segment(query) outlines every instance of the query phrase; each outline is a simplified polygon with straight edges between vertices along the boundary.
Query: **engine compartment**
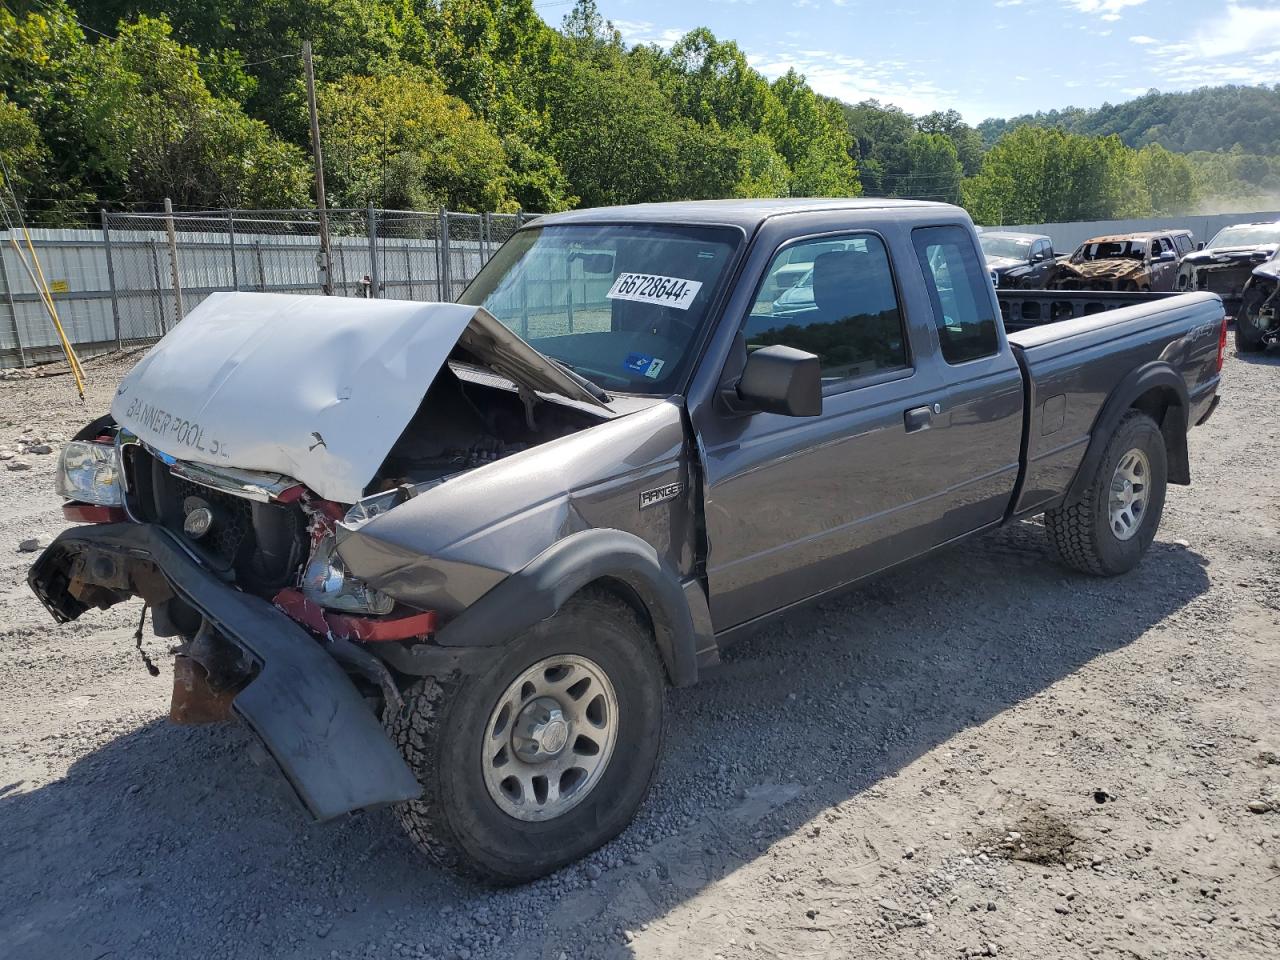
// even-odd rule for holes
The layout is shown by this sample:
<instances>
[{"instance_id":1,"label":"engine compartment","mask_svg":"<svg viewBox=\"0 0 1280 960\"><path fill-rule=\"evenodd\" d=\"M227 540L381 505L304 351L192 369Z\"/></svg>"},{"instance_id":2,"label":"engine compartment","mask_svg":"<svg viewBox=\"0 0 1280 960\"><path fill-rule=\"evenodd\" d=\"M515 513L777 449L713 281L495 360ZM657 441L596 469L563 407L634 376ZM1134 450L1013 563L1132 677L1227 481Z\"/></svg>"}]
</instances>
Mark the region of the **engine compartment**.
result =
<instances>
[{"instance_id":1,"label":"engine compartment","mask_svg":"<svg viewBox=\"0 0 1280 960\"><path fill-rule=\"evenodd\" d=\"M600 419L570 406L540 400L534 395L522 395L512 383L486 370L453 359L442 367L404 431L393 445L365 492L367 496L406 485L427 483L492 462L593 425Z\"/></svg>"}]
</instances>

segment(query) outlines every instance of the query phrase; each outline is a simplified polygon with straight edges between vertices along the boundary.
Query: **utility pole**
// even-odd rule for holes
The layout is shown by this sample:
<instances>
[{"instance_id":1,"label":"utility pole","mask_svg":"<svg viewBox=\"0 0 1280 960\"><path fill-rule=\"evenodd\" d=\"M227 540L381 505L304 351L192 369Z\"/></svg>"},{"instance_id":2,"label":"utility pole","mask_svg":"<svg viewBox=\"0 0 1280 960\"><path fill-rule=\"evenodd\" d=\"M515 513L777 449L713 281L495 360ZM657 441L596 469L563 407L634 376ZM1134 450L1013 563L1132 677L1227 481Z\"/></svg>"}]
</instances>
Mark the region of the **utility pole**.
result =
<instances>
[{"instance_id":1,"label":"utility pole","mask_svg":"<svg viewBox=\"0 0 1280 960\"><path fill-rule=\"evenodd\" d=\"M175 325L184 318L185 313L178 257L178 251L171 198L166 197L164 201L165 221L169 254L171 278L175 309Z\"/></svg>"},{"instance_id":2,"label":"utility pole","mask_svg":"<svg viewBox=\"0 0 1280 960\"><path fill-rule=\"evenodd\" d=\"M310 40L302 43L302 55L304 63L306 88L309 109L316 197L320 238L319 266L323 276L323 291L325 295L333 295L330 238L328 222L320 136L311 45Z\"/></svg>"}]
</instances>

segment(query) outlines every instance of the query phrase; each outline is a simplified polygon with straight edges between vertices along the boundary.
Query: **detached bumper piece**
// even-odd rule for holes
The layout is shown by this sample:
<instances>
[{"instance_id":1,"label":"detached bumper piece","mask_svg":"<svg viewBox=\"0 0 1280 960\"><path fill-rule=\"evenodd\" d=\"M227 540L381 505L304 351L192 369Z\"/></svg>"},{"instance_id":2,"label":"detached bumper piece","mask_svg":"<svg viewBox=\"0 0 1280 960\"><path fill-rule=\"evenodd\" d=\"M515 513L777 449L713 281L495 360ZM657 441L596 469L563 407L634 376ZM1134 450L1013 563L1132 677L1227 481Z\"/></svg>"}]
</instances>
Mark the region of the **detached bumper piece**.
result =
<instances>
[{"instance_id":1,"label":"detached bumper piece","mask_svg":"<svg viewBox=\"0 0 1280 960\"><path fill-rule=\"evenodd\" d=\"M32 567L27 582L58 621L74 620L92 605L105 607L135 594L155 605L175 596L201 613L216 629L247 653L257 666L257 674L233 699L232 708L258 735L305 806L317 820L326 820L356 809L412 799L420 795L421 788L364 699L335 659L304 629L268 602L231 588L191 558L166 530L150 524L121 523L72 527L54 540Z\"/></svg>"}]
</instances>

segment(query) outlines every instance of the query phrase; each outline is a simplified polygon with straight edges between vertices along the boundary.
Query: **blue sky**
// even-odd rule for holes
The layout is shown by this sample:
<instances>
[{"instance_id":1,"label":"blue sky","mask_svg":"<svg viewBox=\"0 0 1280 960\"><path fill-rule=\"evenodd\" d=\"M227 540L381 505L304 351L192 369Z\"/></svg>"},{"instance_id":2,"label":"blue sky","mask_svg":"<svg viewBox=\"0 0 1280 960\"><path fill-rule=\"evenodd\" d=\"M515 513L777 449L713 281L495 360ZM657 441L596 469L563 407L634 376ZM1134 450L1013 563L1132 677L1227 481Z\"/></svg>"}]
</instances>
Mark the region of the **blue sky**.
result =
<instances>
[{"instance_id":1,"label":"blue sky","mask_svg":"<svg viewBox=\"0 0 1280 960\"><path fill-rule=\"evenodd\" d=\"M795 66L816 90L852 102L873 97L916 113L954 107L972 124L990 116L1007 116L1068 105L1091 106L1130 99L1153 87L1166 91L1227 83L1275 83L1280 81L1280 0L971 0L965 3L876 0L598 0L601 12L615 23L628 43L654 42L667 46L692 27L707 26L720 38L737 40L755 67L771 78ZM557 26L568 3L536 2L547 21Z\"/></svg>"}]
</instances>

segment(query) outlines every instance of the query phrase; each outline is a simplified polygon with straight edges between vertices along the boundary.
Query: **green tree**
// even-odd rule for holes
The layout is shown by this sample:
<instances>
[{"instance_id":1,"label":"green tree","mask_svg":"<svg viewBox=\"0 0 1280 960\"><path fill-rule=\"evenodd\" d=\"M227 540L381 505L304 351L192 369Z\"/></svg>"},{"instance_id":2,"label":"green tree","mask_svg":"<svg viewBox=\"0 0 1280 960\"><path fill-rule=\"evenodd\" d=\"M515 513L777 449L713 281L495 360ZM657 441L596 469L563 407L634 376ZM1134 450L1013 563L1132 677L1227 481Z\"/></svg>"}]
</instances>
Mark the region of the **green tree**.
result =
<instances>
[{"instance_id":1,"label":"green tree","mask_svg":"<svg viewBox=\"0 0 1280 960\"><path fill-rule=\"evenodd\" d=\"M556 78L550 140L552 152L584 205L591 206L665 199L672 195L679 155L677 139L680 129L674 110L653 75L630 68L618 51L596 63L589 59L566 58Z\"/></svg>"},{"instance_id":2,"label":"green tree","mask_svg":"<svg viewBox=\"0 0 1280 960\"><path fill-rule=\"evenodd\" d=\"M960 114L954 110L946 111L935 111L917 118L916 127L921 133L945 135L953 144L965 176L975 175L980 169L984 151L981 134L964 122Z\"/></svg>"},{"instance_id":3,"label":"green tree","mask_svg":"<svg viewBox=\"0 0 1280 960\"><path fill-rule=\"evenodd\" d=\"M1189 213L1193 208L1195 201L1194 178L1190 162L1183 156L1174 154L1157 144L1151 144L1139 150L1136 160L1137 175L1149 196L1152 212L1157 215L1173 215Z\"/></svg>"},{"instance_id":4,"label":"green tree","mask_svg":"<svg viewBox=\"0 0 1280 960\"><path fill-rule=\"evenodd\" d=\"M1003 135L985 157L981 173L963 183L964 204L978 222L990 224L1074 221L1148 215L1150 211L1150 198L1138 175L1137 152L1125 147L1118 137L1089 137L1025 124Z\"/></svg>"},{"instance_id":5,"label":"green tree","mask_svg":"<svg viewBox=\"0 0 1280 960\"><path fill-rule=\"evenodd\" d=\"M770 86L781 108L777 115L766 119L767 129L778 151L787 161L792 171L790 193L796 196L856 196L862 194L857 167L851 155L852 143L839 106L835 102L819 98L796 71L790 70Z\"/></svg>"},{"instance_id":6,"label":"green tree","mask_svg":"<svg viewBox=\"0 0 1280 960\"><path fill-rule=\"evenodd\" d=\"M953 141L943 133L916 132L907 142L907 155L913 179L912 197L936 199L954 203L959 203L963 170Z\"/></svg>"},{"instance_id":7,"label":"green tree","mask_svg":"<svg viewBox=\"0 0 1280 960\"><path fill-rule=\"evenodd\" d=\"M673 99L678 111L703 126L715 125L723 129L741 129L754 132L761 129L771 109L776 110L768 81L748 64L746 56L733 41L718 41L709 29L699 28L687 34L673 45L668 58L678 79Z\"/></svg>"},{"instance_id":8,"label":"green tree","mask_svg":"<svg viewBox=\"0 0 1280 960\"><path fill-rule=\"evenodd\" d=\"M326 146L326 184L331 187L336 203L355 206L370 202L383 207L421 209L442 205L465 210L506 210L517 206L509 190L507 158L500 138L464 103L422 77L405 71L393 77L347 76L321 86L318 97Z\"/></svg>"},{"instance_id":9,"label":"green tree","mask_svg":"<svg viewBox=\"0 0 1280 960\"><path fill-rule=\"evenodd\" d=\"M854 105L841 105L847 128L854 140L853 154L858 158L859 172L863 186L869 193L879 196L894 196L908 194L912 184L910 160L905 147L916 129L914 119L900 108L882 105L873 99Z\"/></svg>"},{"instance_id":10,"label":"green tree","mask_svg":"<svg viewBox=\"0 0 1280 960\"><path fill-rule=\"evenodd\" d=\"M0 92L0 158L3 162L0 175L0 206L8 203L7 191L12 190L24 207L29 196L44 198L44 191L50 190L47 167L50 159L49 150L41 138L37 125L28 113ZM4 177L7 170L9 178Z\"/></svg>"},{"instance_id":11,"label":"green tree","mask_svg":"<svg viewBox=\"0 0 1280 960\"><path fill-rule=\"evenodd\" d=\"M202 79L197 50L173 41L168 23L144 17L121 28L118 38L89 42L65 5L52 4L18 18L0 7L0 78L5 94L36 123L53 158L46 177L64 194L82 202L157 201L168 195L181 205L284 206L305 201L307 194L306 162L302 151L278 138L261 122L248 118L236 101L213 94Z\"/></svg>"},{"instance_id":12,"label":"green tree","mask_svg":"<svg viewBox=\"0 0 1280 960\"><path fill-rule=\"evenodd\" d=\"M196 50L172 41L168 23L143 17L122 29L116 40L93 44L86 62L94 82L88 84L81 105L83 122L101 169L119 179L127 196L154 202L167 195L179 204L195 206L285 206L306 202L308 184L306 158L300 149L279 139L260 121L248 118L237 103L212 95L199 74Z\"/></svg>"}]
</instances>

